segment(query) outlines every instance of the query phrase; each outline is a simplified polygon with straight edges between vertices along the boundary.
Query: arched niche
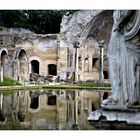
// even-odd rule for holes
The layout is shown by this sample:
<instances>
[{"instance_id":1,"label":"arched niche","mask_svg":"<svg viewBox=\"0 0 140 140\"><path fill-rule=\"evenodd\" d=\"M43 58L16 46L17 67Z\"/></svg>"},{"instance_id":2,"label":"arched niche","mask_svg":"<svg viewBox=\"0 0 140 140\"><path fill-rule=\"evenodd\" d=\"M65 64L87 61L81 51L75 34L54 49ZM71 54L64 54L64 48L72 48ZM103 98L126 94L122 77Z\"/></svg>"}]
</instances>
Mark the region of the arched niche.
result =
<instances>
[{"instance_id":1,"label":"arched niche","mask_svg":"<svg viewBox=\"0 0 140 140\"><path fill-rule=\"evenodd\" d=\"M28 69L28 62L26 52L24 49L20 49L18 52L17 58L18 60L18 80L21 81L25 81L23 80L27 79Z\"/></svg>"},{"instance_id":2,"label":"arched niche","mask_svg":"<svg viewBox=\"0 0 140 140\"><path fill-rule=\"evenodd\" d=\"M38 109L39 105L39 96L35 96L31 95L30 98L30 108L33 109Z\"/></svg>"},{"instance_id":3,"label":"arched niche","mask_svg":"<svg viewBox=\"0 0 140 140\"><path fill-rule=\"evenodd\" d=\"M56 105L56 95L50 95L48 96L47 105Z\"/></svg>"},{"instance_id":4,"label":"arched niche","mask_svg":"<svg viewBox=\"0 0 140 140\"><path fill-rule=\"evenodd\" d=\"M32 60L31 63L31 73L35 73L39 74L40 70L39 72L40 66L40 64L38 60Z\"/></svg>"},{"instance_id":5,"label":"arched niche","mask_svg":"<svg viewBox=\"0 0 140 140\"><path fill-rule=\"evenodd\" d=\"M78 68L80 72L82 69L82 56L83 55L79 54L78 59Z\"/></svg>"},{"instance_id":6,"label":"arched niche","mask_svg":"<svg viewBox=\"0 0 140 140\"><path fill-rule=\"evenodd\" d=\"M89 72L89 60L90 59L86 58L84 60L84 72Z\"/></svg>"},{"instance_id":7,"label":"arched niche","mask_svg":"<svg viewBox=\"0 0 140 140\"><path fill-rule=\"evenodd\" d=\"M8 68L8 54L7 49L3 48L0 50L0 54L1 66L0 71L1 69L1 81L3 81L3 77L6 76L7 76Z\"/></svg>"}]
</instances>

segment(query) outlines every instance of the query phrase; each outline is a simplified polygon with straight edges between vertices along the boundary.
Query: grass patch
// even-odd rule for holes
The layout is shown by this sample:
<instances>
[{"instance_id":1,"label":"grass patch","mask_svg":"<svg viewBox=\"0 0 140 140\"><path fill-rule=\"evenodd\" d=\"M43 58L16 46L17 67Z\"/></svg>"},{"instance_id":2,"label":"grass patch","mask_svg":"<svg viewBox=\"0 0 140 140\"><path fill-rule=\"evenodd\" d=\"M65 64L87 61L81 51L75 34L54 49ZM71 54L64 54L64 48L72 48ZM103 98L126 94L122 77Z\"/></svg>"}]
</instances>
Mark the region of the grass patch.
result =
<instances>
[{"instance_id":1,"label":"grass patch","mask_svg":"<svg viewBox=\"0 0 140 140\"><path fill-rule=\"evenodd\" d=\"M13 78L8 77L4 77L3 82L0 82L0 86L10 86L23 85L17 81L12 79Z\"/></svg>"},{"instance_id":2,"label":"grass patch","mask_svg":"<svg viewBox=\"0 0 140 140\"><path fill-rule=\"evenodd\" d=\"M76 85L82 87L111 87L111 84L107 83L102 83L88 82L80 82L74 85Z\"/></svg>"}]
</instances>

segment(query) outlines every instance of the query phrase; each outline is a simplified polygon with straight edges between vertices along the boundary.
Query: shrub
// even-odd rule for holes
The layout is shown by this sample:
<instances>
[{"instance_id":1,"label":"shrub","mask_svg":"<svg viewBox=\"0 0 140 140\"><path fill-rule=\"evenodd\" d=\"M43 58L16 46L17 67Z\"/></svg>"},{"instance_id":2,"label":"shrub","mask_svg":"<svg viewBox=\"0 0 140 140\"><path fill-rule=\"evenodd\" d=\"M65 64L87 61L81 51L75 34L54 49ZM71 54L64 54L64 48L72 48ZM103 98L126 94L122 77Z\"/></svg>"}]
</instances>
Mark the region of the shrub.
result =
<instances>
[{"instance_id":1,"label":"shrub","mask_svg":"<svg viewBox=\"0 0 140 140\"><path fill-rule=\"evenodd\" d=\"M3 82L0 82L0 86L9 86L22 85L22 84L17 81L12 79L13 78L8 77L4 77Z\"/></svg>"}]
</instances>

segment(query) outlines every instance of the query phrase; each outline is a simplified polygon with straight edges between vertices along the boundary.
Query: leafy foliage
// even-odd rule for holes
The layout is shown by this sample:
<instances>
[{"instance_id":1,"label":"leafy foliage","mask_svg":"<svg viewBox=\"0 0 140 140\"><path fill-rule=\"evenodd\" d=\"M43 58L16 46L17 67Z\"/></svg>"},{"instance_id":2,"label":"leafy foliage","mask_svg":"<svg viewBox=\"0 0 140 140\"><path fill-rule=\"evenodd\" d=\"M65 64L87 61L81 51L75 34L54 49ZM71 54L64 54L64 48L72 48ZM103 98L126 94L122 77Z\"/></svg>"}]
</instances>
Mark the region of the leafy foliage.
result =
<instances>
[{"instance_id":1,"label":"leafy foliage","mask_svg":"<svg viewBox=\"0 0 140 140\"><path fill-rule=\"evenodd\" d=\"M21 85L18 81L11 79L13 78L8 77L4 77L3 82L0 82L0 86L10 86Z\"/></svg>"},{"instance_id":2,"label":"leafy foliage","mask_svg":"<svg viewBox=\"0 0 140 140\"><path fill-rule=\"evenodd\" d=\"M0 26L12 28L11 27L15 28L13 27L19 28L17 27L28 29L36 33L44 34L51 33L59 33L60 31L60 25L62 17L65 13L69 11L71 13L75 12L75 10L0 10Z\"/></svg>"}]
</instances>

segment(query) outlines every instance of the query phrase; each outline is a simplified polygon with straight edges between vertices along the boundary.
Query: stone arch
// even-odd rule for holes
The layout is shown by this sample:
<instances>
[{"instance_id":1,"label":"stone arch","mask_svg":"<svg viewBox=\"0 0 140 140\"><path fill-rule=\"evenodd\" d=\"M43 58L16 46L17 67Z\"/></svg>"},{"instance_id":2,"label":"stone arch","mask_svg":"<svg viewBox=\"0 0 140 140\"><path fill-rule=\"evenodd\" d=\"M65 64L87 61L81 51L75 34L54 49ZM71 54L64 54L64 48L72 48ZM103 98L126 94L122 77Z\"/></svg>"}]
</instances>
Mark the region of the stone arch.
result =
<instances>
[{"instance_id":1,"label":"stone arch","mask_svg":"<svg viewBox=\"0 0 140 140\"><path fill-rule=\"evenodd\" d=\"M42 66L42 60L38 56L33 56L29 58L29 61L30 63L29 63L30 65L29 65L29 73L37 73L37 74L41 74L41 66ZM36 70L34 71L32 66L34 66L34 67ZM37 66L37 68L35 68L35 66ZM33 62L33 63L32 62ZM33 65L32 65L33 64Z\"/></svg>"},{"instance_id":2,"label":"stone arch","mask_svg":"<svg viewBox=\"0 0 140 140\"><path fill-rule=\"evenodd\" d=\"M105 42L106 47L107 46L109 42L110 37L113 24L113 11L111 10L105 10L101 12L93 18L90 22L85 28L82 32L80 37L79 39L80 47L84 47L87 39L89 37L93 37L97 42L103 40L104 38Z\"/></svg>"},{"instance_id":3,"label":"stone arch","mask_svg":"<svg viewBox=\"0 0 140 140\"><path fill-rule=\"evenodd\" d=\"M84 48L85 46L88 38L92 39L90 38L94 39L95 45L99 46L98 45L98 42L102 40L104 40L105 43L104 44L105 47L104 52L104 56L107 57L107 54L108 46L111 34L113 23L113 11L109 10L104 10L102 11L95 16L93 18L84 29L81 34L80 39L79 37L80 49L81 47ZM91 66L92 67L89 71L91 71L91 69L93 69L93 65L98 71L99 69L99 64L97 64L99 61L96 60L94 61L93 57L92 57L90 62L92 63ZM99 57L99 53L98 49L94 47L93 49L95 49L95 54L93 54L98 56L96 57ZM104 70L108 72L107 68L106 70L105 68ZM99 78L97 77L96 77L97 79ZM97 65L95 66L95 65L95 64ZM93 63L96 62L96 63ZM94 76L93 77L94 79Z\"/></svg>"},{"instance_id":4,"label":"stone arch","mask_svg":"<svg viewBox=\"0 0 140 140\"><path fill-rule=\"evenodd\" d=\"M93 57L92 60L92 66L93 68L97 68L98 69L99 62L99 58L95 57Z\"/></svg>"},{"instance_id":5,"label":"stone arch","mask_svg":"<svg viewBox=\"0 0 140 140\"><path fill-rule=\"evenodd\" d=\"M26 51L22 48L21 49L16 51L16 57L15 58L17 59L18 63L18 79L19 81L23 81L27 80L28 70L28 62L27 55Z\"/></svg>"},{"instance_id":6,"label":"stone arch","mask_svg":"<svg viewBox=\"0 0 140 140\"><path fill-rule=\"evenodd\" d=\"M57 74L57 65L55 64L48 64L48 75L52 75L56 76Z\"/></svg>"},{"instance_id":7,"label":"stone arch","mask_svg":"<svg viewBox=\"0 0 140 140\"><path fill-rule=\"evenodd\" d=\"M0 53L1 67L1 74L0 72L1 76L1 81L3 81L3 76L7 76L8 67L7 66L8 56L8 52L6 48L1 48Z\"/></svg>"},{"instance_id":8,"label":"stone arch","mask_svg":"<svg viewBox=\"0 0 140 140\"><path fill-rule=\"evenodd\" d=\"M87 56L84 60L84 72L89 72L89 58Z\"/></svg>"},{"instance_id":9,"label":"stone arch","mask_svg":"<svg viewBox=\"0 0 140 140\"><path fill-rule=\"evenodd\" d=\"M7 60L8 52L6 48L2 48L0 51L0 53L1 65L7 62Z\"/></svg>"},{"instance_id":10,"label":"stone arch","mask_svg":"<svg viewBox=\"0 0 140 140\"><path fill-rule=\"evenodd\" d=\"M40 65L38 60L32 60L31 63L31 73L35 73L39 74L39 67Z\"/></svg>"}]
</instances>

